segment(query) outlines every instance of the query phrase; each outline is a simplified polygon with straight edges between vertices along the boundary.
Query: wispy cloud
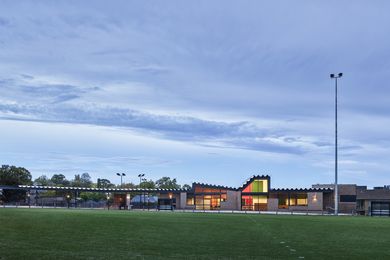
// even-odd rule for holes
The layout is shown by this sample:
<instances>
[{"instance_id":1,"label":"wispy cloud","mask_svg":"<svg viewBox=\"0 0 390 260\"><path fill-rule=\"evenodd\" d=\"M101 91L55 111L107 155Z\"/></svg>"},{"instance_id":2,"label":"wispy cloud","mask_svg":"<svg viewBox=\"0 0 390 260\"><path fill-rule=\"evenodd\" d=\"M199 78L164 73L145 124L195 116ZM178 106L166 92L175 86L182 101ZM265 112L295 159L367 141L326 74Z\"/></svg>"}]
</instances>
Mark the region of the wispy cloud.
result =
<instances>
[{"instance_id":1,"label":"wispy cloud","mask_svg":"<svg viewBox=\"0 0 390 260\"><path fill-rule=\"evenodd\" d=\"M218 121L211 121L190 117L152 114L124 108L118 108L85 103L81 106L77 106L70 104L35 105L31 104L0 104L1 117L9 119L38 121L49 122L58 122L132 128L162 138L167 138L173 140L187 141L204 145L245 149L264 151L280 153L291 153L298 154L307 152L318 146L314 143L307 140L284 136L276 133L282 131L279 129L275 129L275 133L268 129L263 129L258 127L254 124L246 121L230 123Z\"/></svg>"}]
</instances>

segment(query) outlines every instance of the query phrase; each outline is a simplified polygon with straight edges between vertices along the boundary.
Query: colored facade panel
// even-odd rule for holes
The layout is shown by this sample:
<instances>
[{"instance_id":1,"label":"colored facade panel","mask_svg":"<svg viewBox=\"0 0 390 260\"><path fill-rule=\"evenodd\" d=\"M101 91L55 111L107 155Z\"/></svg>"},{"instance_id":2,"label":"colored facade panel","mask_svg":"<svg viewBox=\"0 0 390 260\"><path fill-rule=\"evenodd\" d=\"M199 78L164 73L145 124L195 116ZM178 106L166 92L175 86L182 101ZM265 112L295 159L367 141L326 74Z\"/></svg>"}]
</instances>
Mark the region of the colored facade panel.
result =
<instances>
[{"instance_id":1,"label":"colored facade panel","mask_svg":"<svg viewBox=\"0 0 390 260\"><path fill-rule=\"evenodd\" d=\"M254 180L241 192L246 193L263 192L268 192L268 180L264 180L266 179L262 180Z\"/></svg>"}]
</instances>

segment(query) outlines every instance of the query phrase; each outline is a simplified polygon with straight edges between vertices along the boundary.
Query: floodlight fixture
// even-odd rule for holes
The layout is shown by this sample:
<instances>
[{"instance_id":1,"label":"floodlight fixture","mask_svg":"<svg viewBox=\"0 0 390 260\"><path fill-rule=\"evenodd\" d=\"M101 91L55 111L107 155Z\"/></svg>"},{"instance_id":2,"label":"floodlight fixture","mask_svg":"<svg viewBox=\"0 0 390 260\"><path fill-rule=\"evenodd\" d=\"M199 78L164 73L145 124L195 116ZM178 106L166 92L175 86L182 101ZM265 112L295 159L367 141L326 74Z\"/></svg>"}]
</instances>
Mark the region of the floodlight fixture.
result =
<instances>
[{"instance_id":1,"label":"floodlight fixture","mask_svg":"<svg viewBox=\"0 0 390 260\"><path fill-rule=\"evenodd\" d=\"M123 183L122 181L124 175L125 176L127 175L124 173L116 173L117 176L120 176L121 180L121 188Z\"/></svg>"}]
</instances>

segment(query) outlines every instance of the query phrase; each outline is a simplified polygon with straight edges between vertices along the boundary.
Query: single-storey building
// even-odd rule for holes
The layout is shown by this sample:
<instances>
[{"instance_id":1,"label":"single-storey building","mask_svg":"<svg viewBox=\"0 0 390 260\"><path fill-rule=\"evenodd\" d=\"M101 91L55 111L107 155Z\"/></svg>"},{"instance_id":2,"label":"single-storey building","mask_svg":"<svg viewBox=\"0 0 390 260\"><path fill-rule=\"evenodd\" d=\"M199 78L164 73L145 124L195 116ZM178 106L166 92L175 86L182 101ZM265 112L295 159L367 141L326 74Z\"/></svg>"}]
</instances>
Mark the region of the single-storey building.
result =
<instances>
[{"instance_id":1,"label":"single-storey building","mask_svg":"<svg viewBox=\"0 0 390 260\"><path fill-rule=\"evenodd\" d=\"M206 210L258 211L279 211L321 212L334 213L334 184L314 184L311 188L291 189L272 188L270 175L257 175L251 177L241 186L236 188L218 185L199 183L193 183L191 189L159 189L129 188L94 188L38 186L21 185L13 187L0 186L0 189L23 189L33 194L40 190L60 190L67 193L68 203L73 199L76 208L80 192L103 192L107 194L107 200L112 207L125 209L157 207L163 209ZM378 187L372 189L354 184L339 184L339 213L370 215L390 216L390 186Z\"/></svg>"}]
</instances>

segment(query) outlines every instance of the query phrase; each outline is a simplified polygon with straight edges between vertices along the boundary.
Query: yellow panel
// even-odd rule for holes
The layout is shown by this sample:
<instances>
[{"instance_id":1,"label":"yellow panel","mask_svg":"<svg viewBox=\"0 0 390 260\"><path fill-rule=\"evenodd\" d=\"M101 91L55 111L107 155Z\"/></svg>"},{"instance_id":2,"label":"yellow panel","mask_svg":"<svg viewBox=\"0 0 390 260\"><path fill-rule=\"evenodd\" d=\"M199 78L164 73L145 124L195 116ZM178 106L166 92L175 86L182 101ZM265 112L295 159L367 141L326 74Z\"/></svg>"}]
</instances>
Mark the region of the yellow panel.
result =
<instances>
[{"instance_id":1,"label":"yellow panel","mask_svg":"<svg viewBox=\"0 0 390 260\"><path fill-rule=\"evenodd\" d=\"M268 192L268 180L264 180L262 181L263 185L263 192Z\"/></svg>"}]
</instances>

